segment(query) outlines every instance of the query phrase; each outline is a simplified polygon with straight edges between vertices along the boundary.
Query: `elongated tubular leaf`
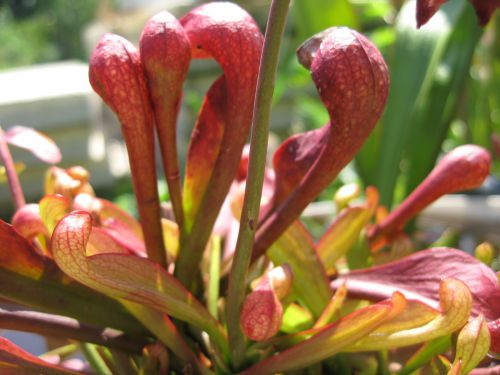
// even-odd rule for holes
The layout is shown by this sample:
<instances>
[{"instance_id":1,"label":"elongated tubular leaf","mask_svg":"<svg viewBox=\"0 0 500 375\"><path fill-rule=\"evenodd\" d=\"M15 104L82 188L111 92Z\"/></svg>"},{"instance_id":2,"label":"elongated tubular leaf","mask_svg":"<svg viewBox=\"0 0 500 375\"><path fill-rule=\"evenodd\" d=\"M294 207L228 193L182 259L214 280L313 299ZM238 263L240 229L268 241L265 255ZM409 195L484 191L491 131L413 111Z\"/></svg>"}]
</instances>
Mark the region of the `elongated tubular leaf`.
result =
<instances>
[{"instance_id":1,"label":"elongated tubular leaf","mask_svg":"<svg viewBox=\"0 0 500 375\"><path fill-rule=\"evenodd\" d=\"M219 2L205 4L187 13L181 20L191 42L193 57L214 57L224 70L226 94L223 133L216 160L209 171L210 178L203 195L196 198L200 200L189 238L180 253L176 269L181 280L189 279L193 274L193 269L197 267L221 206L237 171L243 147L247 138L251 123L258 70L263 40L263 36L255 22L248 13L232 3ZM186 191L196 182L190 182L186 176Z\"/></svg>"},{"instance_id":2,"label":"elongated tubular leaf","mask_svg":"<svg viewBox=\"0 0 500 375\"><path fill-rule=\"evenodd\" d=\"M70 282L67 278L50 259L41 257L33 247L10 226L4 222L0 220L0 296L4 299L47 312L73 317L87 323L104 327L113 327L128 333L144 333L145 329L116 302L105 296L74 282Z\"/></svg>"},{"instance_id":3,"label":"elongated tubular leaf","mask_svg":"<svg viewBox=\"0 0 500 375\"><path fill-rule=\"evenodd\" d=\"M274 157L277 184L275 199L278 205L261 224L257 232L254 250L254 259L263 254L268 248L300 214L305 207L335 178L340 171L354 156L375 125L383 110L388 93L389 79L386 65L380 53L373 44L360 34L346 28L332 28L306 42L299 50L299 55L304 65L311 68L312 77L330 117L330 123L321 129L291 138L281 145ZM286 175L290 162L279 162L282 158L293 160L292 168L300 167L293 173L293 178ZM292 190L291 195L285 199L280 195Z\"/></svg>"},{"instance_id":4,"label":"elongated tubular leaf","mask_svg":"<svg viewBox=\"0 0 500 375\"><path fill-rule=\"evenodd\" d=\"M450 248L433 248L418 252L397 261L378 266L353 271L340 276L330 284L335 288L345 282L350 296L363 298L376 301L385 299L395 291L399 291L409 298L421 301L431 306L435 306L438 299L439 281L445 277L457 279L466 284L473 296L473 305L472 310L475 315L482 314L489 320L497 319L500 311L500 291L496 274L488 267L463 251Z\"/></svg>"},{"instance_id":5,"label":"elongated tubular leaf","mask_svg":"<svg viewBox=\"0 0 500 375\"><path fill-rule=\"evenodd\" d=\"M453 333L462 327L469 320L472 304L472 296L468 288L463 282L450 278L441 280L439 293L440 295L440 311L436 311L433 317L432 316L432 311L423 312L419 302L411 304L408 312L404 312L390 321L381 325L371 333L345 350L348 351L364 351L381 350L412 345L423 342L428 341ZM433 319L426 322L431 316Z\"/></svg>"},{"instance_id":6,"label":"elongated tubular leaf","mask_svg":"<svg viewBox=\"0 0 500 375\"><path fill-rule=\"evenodd\" d=\"M473 145L463 145L452 150L444 157L427 177L405 200L398 208L393 211L378 224L369 229L367 235L372 247L376 248L390 240L390 236L402 230L407 222L428 205L445 194L476 188L480 186L488 175L490 168L490 154L481 147Z\"/></svg>"},{"instance_id":7,"label":"elongated tubular leaf","mask_svg":"<svg viewBox=\"0 0 500 375\"><path fill-rule=\"evenodd\" d=\"M176 141L176 122L180 104L183 83L186 77L191 57L191 47L186 32L174 16L164 11L152 17L145 25L140 40L140 50L141 60L147 77L147 81L152 101L163 162L164 171L176 220L180 228L183 228L183 213L180 175Z\"/></svg>"},{"instance_id":8,"label":"elongated tubular leaf","mask_svg":"<svg viewBox=\"0 0 500 375\"><path fill-rule=\"evenodd\" d=\"M314 245L312 237L305 227L297 220L271 247L267 254L275 265L287 264L291 267L293 275L292 289L296 294L300 300L317 319L326 306L332 295L332 291L328 284L328 279L324 269L314 249ZM314 293L310 292L314 289Z\"/></svg>"},{"instance_id":9,"label":"elongated tubular leaf","mask_svg":"<svg viewBox=\"0 0 500 375\"><path fill-rule=\"evenodd\" d=\"M131 255L117 254L100 254L86 257L86 247L91 229L91 217L88 213L75 211L62 219L54 231L52 238L52 253L57 264L66 274L85 285L113 297L128 300L139 304L143 304L179 319L190 323L207 332L215 343L223 353L227 353L225 338L222 329L200 302L195 299L178 281L159 265L149 260Z\"/></svg>"},{"instance_id":10,"label":"elongated tubular leaf","mask_svg":"<svg viewBox=\"0 0 500 375\"><path fill-rule=\"evenodd\" d=\"M191 137L188 152L184 188L184 205L187 229L189 232L192 228L193 222L206 189L212 175L213 168L219 153L223 136L226 119L226 80L225 76L221 76L212 84L207 93L202 104L198 118L195 125L195 129Z\"/></svg>"},{"instance_id":11,"label":"elongated tubular leaf","mask_svg":"<svg viewBox=\"0 0 500 375\"><path fill-rule=\"evenodd\" d=\"M404 309L406 305L406 300L400 293L395 293L390 301L383 302L360 309L343 318L335 323L327 325L311 338L283 351L276 355L264 360L239 374L243 375L261 375L270 374L303 368L327 358L337 353L355 342L371 332L384 322L401 313Z\"/></svg>"},{"instance_id":12,"label":"elongated tubular leaf","mask_svg":"<svg viewBox=\"0 0 500 375\"><path fill-rule=\"evenodd\" d=\"M81 375L82 373L51 364L25 351L5 338L0 337L0 372L5 375L37 374L52 375Z\"/></svg>"},{"instance_id":13,"label":"elongated tubular leaf","mask_svg":"<svg viewBox=\"0 0 500 375\"><path fill-rule=\"evenodd\" d=\"M89 76L91 85L106 103L118 116L127 148L133 184L147 251L149 258L163 266L167 265L160 219L160 207L157 188L157 181L155 165L154 144L153 114L146 83L138 52L133 45L124 38L111 34L106 34L100 40L92 54L89 67Z\"/></svg>"}]
</instances>

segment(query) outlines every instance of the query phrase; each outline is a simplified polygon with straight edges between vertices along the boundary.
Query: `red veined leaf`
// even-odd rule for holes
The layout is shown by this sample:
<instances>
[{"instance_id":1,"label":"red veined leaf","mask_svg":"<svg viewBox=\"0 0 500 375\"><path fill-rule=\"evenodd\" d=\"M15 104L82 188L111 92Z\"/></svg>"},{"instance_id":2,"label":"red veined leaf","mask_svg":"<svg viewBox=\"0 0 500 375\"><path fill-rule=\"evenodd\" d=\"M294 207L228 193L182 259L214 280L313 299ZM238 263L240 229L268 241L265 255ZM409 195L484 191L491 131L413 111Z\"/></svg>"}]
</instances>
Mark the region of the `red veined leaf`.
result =
<instances>
[{"instance_id":1,"label":"red veined leaf","mask_svg":"<svg viewBox=\"0 0 500 375\"><path fill-rule=\"evenodd\" d=\"M149 260L132 255L120 254L98 254L90 256L86 256L87 246L92 227L92 218L87 212L75 211L65 216L59 223L54 231L51 242L54 259L63 272L85 285L107 295L144 305L190 323L206 331L220 348L224 349L226 344L222 329L202 304L193 297L177 280L158 264Z\"/></svg>"},{"instance_id":2,"label":"red veined leaf","mask_svg":"<svg viewBox=\"0 0 500 375\"><path fill-rule=\"evenodd\" d=\"M45 361L25 351L5 338L0 337L0 372L5 375L41 374L48 375L74 375L83 374L83 373L61 367Z\"/></svg>"},{"instance_id":3,"label":"red veined leaf","mask_svg":"<svg viewBox=\"0 0 500 375\"><path fill-rule=\"evenodd\" d=\"M145 77L137 49L127 40L119 36L111 34L106 34L100 39L91 56L89 66L89 76L91 85L104 101L118 116L128 152L133 185L148 255L154 261L166 266L166 259L162 231L160 220L161 214L157 188L157 181L155 165L153 112Z\"/></svg>"},{"instance_id":4,"label":"red veined leaf","mask_svg":"<svg viewBox=\"0 0 500 375\"><path fill-rule=\"evenodd\" d=\"M340 276L331 283L334 288L341 285L345 282L350 295L373 300L385 299L395 291L400 291L410 298L422 301L434 307L438 298L439 282L445 277L455 278L465 283L469 288L474 298L473 305L474 314L482 314L489 320L497 319L500 315L500 290L497 277L491 269L463 251L450 248L431 248L413 254L399 260L382 265L349 272Z\"/></svg>"},{"instance_id":5,"label":"red veined leaf","mask_svg":"<svg viewBox=\"0 0 500 375\"><path fill-rule=\"evenodd\" d=\"M181 280L186 278L183 273L193 272L185 263L198 264L201 257L200 249L204 249L220 209L237 172L243 147L247 139L252 119L253 108L263 37L256 23L251 16L237 5L227 2L215 2L202 5L189 12L179 20L186 31L191 44L193 58L202 58L213 57L220 65L224 73L224 79L215 84L207 95L189 146L184 192L189 199L195 199L191 204L198 210L187 210L186 220L188 228L192 228L190 240L179 255L177 272ZM211 144L210 148L217 150L217 154L208 155L209 164L206 170L199 172L203 186L199 187L198 180L191 171L195 166L192 161L197 152L206 155L206 150L198 144L204 139L196 134L202 131L200 126L208 126L208 121L215 121L219 144ZM203 115L206 106L210 106L218 112L218 116ZM192 194L190 190L197 186L201 189L199 196ZM187 262L184 257L192 260ZM206 116L202 123L202 116Z\"/></svg>"},{"instance_id":6,"label":"red veined leaf","mask_svg":"<svg viewBox=\"0 0 500 375\"><path fill-rule=\"evenodd\" d=\"M52 313L69 316L94 325L114 327L130 333L144 333L144 329L116 302L83 286L70 281L57 267L51 259L41 256L33 246L10 225L0 220L0 297L4 299Z\"/></svg>"},{"instance_id":7,"label":"red veined leaf","mask_svg":"<svg viewBox=\"0 0 500 375\"><path fill-rule=\"evenodd\" d=\"M454 149L445 155L431 172L417 188L393 211L379 223L368 230L367 235L373 249L377 249L392 239L390 237L402 231L406 223L427 206L443 195L459 191L473 189L479 187L489 174L491 157L484 148L474 145L462 145Z\"/></svg>"},{"instance_id":8,"label":"red veined leaf","mask_svg":"<svg viewBox=\"0 0 500 375\"><path fill-rule=\"evenodd\" d=\"M14 126L5 132L4 136L7 142L13 145L30 151L39 159L47 163L54 164L61 162L61 154L59 149L55 143L43 133L39 132L32 128L21 126Z\"/></svg>"},{"instance_id":9,"label":"red veined leaf","mask_svg":"<svg viewBox=\"0 0 500 375\"><path fill-rule=\"evenodd\" d=\"M199 215L213 215L213 221L236 173L243 147L247 138L251 122L255 89L263 37L253 18L245 11L236 5L229 3L208 3L192 10L181 19L181 23L185 29L189 38L194 58L202 58L213 57L222 67L225 76L215 83L207 94L189 146L185 188L185 192L193 199L200 200L193 206L198 207L202 201L210 202L215 208L215 214L206 212ZM210 136L212 153L206 155L207 149L202 145L207 141L199 133L210 134L215 131L216 135ZM203 185L200 196L196 197L189 191L197 185L198 174ZM204 169L200 170L197 165L201 158L208 156ZM212 190L206 189L209 180ZM197 212L193 210L190 221ZM203 126L211 129L204 130ZM205 191L209 196L205 197Z\"/></svg>"},{"instance_id":10,"label":"red veined leaf","mask_svg":"<svg viewBox=\"0 0 500 375\"><path fill-rule=\"evenodd\" d=\"M382 113L388 95L389 79L387 68L382 56L375 46L361 34L347 28L331 28L306 41L298 50L299 59L310 70L319 94L330 116L330 122L321 129L295 136L286 141L279 147L274 156L274 163L276 174L276 190L275 201L277 205L261 224L257 232L254 250L254 259L262 254L300 214L305 207L337 176L340 171L354 156L370 133Z\"/></svg>"},{"instance_id":11,"label":"red veined leaf","mask_svg":"<svg viewBox=\"0 0 500 375\"><path fill-rule=\"evenodd\" d=\"M174 16L164 11L152 17L146 24L140 38L140 53L154 109L155 122L162 154L164 171L170 194L175 216L178 223L183 227L183 209L181 203L181 191L180 176L176 142L176 122L181 98L182 86L186 76L191 58L191 47L186 32Z\"/></svg>"}]
</instances>

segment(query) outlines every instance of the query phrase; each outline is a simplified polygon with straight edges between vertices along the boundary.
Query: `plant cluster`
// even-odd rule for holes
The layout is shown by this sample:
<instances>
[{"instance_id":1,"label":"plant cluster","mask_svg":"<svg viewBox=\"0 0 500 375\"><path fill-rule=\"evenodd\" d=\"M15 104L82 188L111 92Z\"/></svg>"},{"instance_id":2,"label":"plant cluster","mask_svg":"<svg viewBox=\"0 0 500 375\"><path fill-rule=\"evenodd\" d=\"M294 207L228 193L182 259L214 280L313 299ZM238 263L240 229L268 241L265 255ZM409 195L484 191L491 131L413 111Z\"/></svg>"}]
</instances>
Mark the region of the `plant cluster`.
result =
<instances>
[{"instance_id":1,"label":"plant cluster","mask_svg":"<svg viewBox=\"0 0 500 375\"><path fill-rule=\"evenodd\" d=\"M119 118L128 153L140 221L112 203L95 196L86 169L50 167L45 182L45 196L36 204L25 204L7 143L27 148L51 163L61 160L56 145L31 129L17 127L0 134L0 150L17 210L10 225L0 220L0 298L41 311L1 311L0 328L13 328L77 340L95 373L136 374L199 373L203 374L350 373L388 373L387 360L399 362L398 374L408 374L422 368L429 373L468 374L488 355L500 352L500 289L497 275L484 263L458 249L439 247L413 252L410 238L404 233L405 225L429 204L445 194L479 187L489 173L490 157L486 149L473 145L459 146L444 156L421 184L390 214L384 211L375 188L367 186L364 201L359 202L353 189L340 189L336 196L338 214L316 243L300 219L301 213L355 156L383 112L389 90L389 72L377 47L360 33L345 27L333 27L308 39L297 51L300 63L309 70L330 120L324 127L289 137L275 151L271 166L265 166L270 107L279 48L289 5L287 0L272 1L265 38L250 15L236 4L217 2L200 5L178 20L166 11L153 16L144 27L138 49L122 37L111 34L103 35L90 58L89 78L94 89ZM176 145L176 121L188 68L192 58L214 58L224 71L206 93L190 142L182 182ZM80 370L42 360L0 337L0 370L7 374L81 374ZM159 141L165 177L168 185L174 221L163 218L157 188L155 133ZM444 1L417 1L417 19L424 24ZM482 22L486 22L499 2L473 1ZM402 347L418 348L412 356L403 357ZM60 355L74 347L51 352ZM244 146L251 130L251 144Z\"/></svg>"}]
</instances>

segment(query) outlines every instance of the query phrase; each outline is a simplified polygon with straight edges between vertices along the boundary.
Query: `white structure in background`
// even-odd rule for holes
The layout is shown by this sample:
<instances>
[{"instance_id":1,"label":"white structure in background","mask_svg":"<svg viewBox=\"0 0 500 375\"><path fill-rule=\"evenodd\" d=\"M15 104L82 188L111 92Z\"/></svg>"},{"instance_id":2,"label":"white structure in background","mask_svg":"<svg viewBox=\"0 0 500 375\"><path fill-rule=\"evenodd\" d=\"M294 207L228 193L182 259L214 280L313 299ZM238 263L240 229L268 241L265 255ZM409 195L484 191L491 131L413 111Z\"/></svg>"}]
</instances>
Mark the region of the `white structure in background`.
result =
<instances>
[{"instance_id":1,"label":"white structure in background","mask_svg":"<svg viewBox=\"0 0 500 375\"><path fill-rule=\"evenodd\" d=\"M17 125L30 126L46 134L56 142L60 148L63 156L60 166L82 165L92 173L92 183L96 186L103 186L111 184L116 176L125 174L128 170L123 167L123 151L116 153L116 146L107 151L106 140L113 144L112 133L120 127L103 127L104 118L108 117L104 111L102 101L92 90L88 81L88 67L84 63L68 61L60 63L46 64L9 70L0 73L0 123L4 129ZM11 146L14 160L23 162L27 169L19 176L28 201L39 198L47 165L39 161L28 152ZM4 207L11 200L7 186L0 186L0 204ZM106 122L117 120L106 118Z\"/></svg>"}]
</instances>

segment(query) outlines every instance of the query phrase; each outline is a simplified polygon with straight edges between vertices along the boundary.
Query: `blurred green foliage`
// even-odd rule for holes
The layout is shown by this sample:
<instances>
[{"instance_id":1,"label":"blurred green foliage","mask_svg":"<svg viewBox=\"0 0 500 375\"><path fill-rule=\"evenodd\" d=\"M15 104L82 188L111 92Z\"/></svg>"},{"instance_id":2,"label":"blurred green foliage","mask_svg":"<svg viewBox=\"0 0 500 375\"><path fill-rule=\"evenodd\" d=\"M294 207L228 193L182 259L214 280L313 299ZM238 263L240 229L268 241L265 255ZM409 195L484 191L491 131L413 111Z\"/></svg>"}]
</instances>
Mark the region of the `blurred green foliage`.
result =
<instances>
[{"instance_id":1,"label":"blurred green foliage","mask_svg":"<svg viewBox=\"0 0 500 375\"><path fill-rule=\"evenodd\" d=\"M98 5L98 0L1 0L0 4L0 69L67 59L87 59L81 39L81 31L86 24L93 19Z\"/></svg>"}]
</instances>

